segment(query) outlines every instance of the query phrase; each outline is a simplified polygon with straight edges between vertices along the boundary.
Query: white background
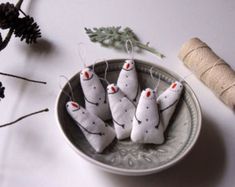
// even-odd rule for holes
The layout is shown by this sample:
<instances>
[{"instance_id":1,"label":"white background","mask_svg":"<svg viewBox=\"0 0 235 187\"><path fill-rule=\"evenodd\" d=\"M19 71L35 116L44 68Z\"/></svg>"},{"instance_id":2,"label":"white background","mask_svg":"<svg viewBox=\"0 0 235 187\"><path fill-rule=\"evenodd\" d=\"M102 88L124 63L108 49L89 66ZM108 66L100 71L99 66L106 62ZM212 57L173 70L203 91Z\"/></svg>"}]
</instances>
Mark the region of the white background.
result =
<instances>
[{"instance_id":1,"label":"white background","mask_svg":"<svg viewBox=\"0 0 235 187\"><path fill-rule=\"evenodd\" d=\"M12 38L7 48L0 52L0 71L19 75L41 80L48 81L47 85L35 84L7 77L0 76L0 80L6 88L6 98L0 101L0 124L14 120L20 116L46 107L50 108L50 113L44 113L24 120L10 127L0 129L0 187L9 187L46 186L50 187L81 186L94 186L99 187L108 186L141 187L145 185L150 187L155 186L171 186L178 187L199 186L212 187L216 186L227 187L234 186L235 180L234 176L235 170L235 114L221 102L209 89L193 76L188 77L187 81L194 90L199 99L202 108L203 120L202 132L196 145L191 153L181 162L175 166L158 174L141 177L127 177L110 174L99 169L86 162L67 145L56 123L54 112L55 100L59 90L58 76L62 74L70 77L81 69L82 65L78 53L77 42L83 42L86 46L86 59L88 64L92 64L98 59L126 58L127 54L110 49L103 48L99 45L90 42L84 31L84 27L117 26L128 26L134 30L143 42L150 41L152 46L161 51L168 57L162 61L147 51L134 57L166 67L182 76L189 74L190 72L177 57L180 46L191 37L197 36L210 45L219 56L227 61L235 69L235 26L234 22L235 14L235 0L199 0L195 1L183 0L179 1L161 0L148 0L142 1L128 0L101 0L97 1L85 0L25 0L21 9L33 16L40 26L44 41L34 46L30 47L20 42L18 38Z\"/></svg>"}]
</instances>

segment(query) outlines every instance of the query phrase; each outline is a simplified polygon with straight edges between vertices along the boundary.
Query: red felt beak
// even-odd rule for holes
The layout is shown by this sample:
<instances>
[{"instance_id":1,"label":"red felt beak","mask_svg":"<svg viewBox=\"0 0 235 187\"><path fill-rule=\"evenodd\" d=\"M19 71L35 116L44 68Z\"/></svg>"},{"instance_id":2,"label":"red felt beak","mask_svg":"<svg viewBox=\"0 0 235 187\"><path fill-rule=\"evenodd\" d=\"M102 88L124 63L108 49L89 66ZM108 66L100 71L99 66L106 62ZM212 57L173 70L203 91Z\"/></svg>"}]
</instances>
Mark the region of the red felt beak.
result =
<instances>
[{"instance_id":1,"label":"red felt beak","mask_svg":"<svg viewBox=\"0 0 235 187\"><path fill-rule=\"evenodd\" d=\"M90 73L86 72L84 73L86 78L89 79L89 74Z\"/></svg>"},{"instance_id":2,"label":"red felt beak","mask_svg":"<svg viewBox=\"0 0 235 187\"><path fill-rule=\"evenodd\" d=\"M151 92L149 91L147 91L146 95L148 98L151 94Z\"/></svg>"},{"instance_id":3,"label":"red felt beak","mask_svg":"<svg viewBox=\"0 0 235 187\"><path fill-rule=\"evenodd\" d=\"M116 92L116 91L115 87L112 86L111 88L114 93Z\"/></svg>"},{"instance_id":4,"label":"red felt beak","mask_svg":"<svg viewBox=\"0 0 235 187\"><path fill-rule=\"evenodd\" d=\"M128 62L126 65L126 69L129 69L130 65Z\"/></svg>"},{"instance_id":5,"label":"red felt beak","mask_svg":"<svg viewBox=\"0 0 235 187\"><path fill-rule=\"evenodd\" d=\"M73 107L78 108L79 108L78 104L73 102L74 103L71 103Z\"/></svg>"},{"instance_id":6,"label":"red felt beak","mask_svg":"<svg viewBox=\"0 0 235 187\"><path fill-rule=\"evenodd\" d=\"M171 87L174 89L177 85L176 83L173 83Z\"/></svg>"}]
</instances>

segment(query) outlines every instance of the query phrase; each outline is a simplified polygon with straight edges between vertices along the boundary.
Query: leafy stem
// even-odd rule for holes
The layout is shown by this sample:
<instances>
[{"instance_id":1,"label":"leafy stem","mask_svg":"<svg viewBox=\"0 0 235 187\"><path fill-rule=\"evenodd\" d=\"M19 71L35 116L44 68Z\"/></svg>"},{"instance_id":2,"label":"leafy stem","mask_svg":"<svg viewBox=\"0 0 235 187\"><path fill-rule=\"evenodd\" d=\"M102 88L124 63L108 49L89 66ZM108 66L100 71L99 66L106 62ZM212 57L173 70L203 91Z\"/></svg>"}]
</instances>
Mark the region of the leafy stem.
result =
<instances>
[{"instance_id":1,"label":"leafy stem","mask_svg":"<svg viewBox=\"0 0 235 187\"><path fill-rule=\"evenodd\" d=\"M153 48L148 46L148 42L147 44L143 44L139 42L136 42L136 44L139 48L144 49L160 57L161 58L165 58L165 55L164 55Z\"/></svg>"},{"instance_id":2,"label":"leafy stem","mask_svg":"<svg viewBox=\"0 0 235 187\"><path fill-rule=\"evenodd\" d=\"M132 43L134 47L138 47L140 49L146 50L156 55L161 58L164 58L165 56L152 47L149 46L149 43L145 44L142 43L137 36L131 29L127 27L123 29L120 28L122 27L101 27L99 28L95 28L91 29L89 28L85 28L85 30L87 34L92 42L97 42L101 44L102 46L111 47L118 49L125 49L125 44L127 40L130 40Z\"/></svg>"}]
</instances>

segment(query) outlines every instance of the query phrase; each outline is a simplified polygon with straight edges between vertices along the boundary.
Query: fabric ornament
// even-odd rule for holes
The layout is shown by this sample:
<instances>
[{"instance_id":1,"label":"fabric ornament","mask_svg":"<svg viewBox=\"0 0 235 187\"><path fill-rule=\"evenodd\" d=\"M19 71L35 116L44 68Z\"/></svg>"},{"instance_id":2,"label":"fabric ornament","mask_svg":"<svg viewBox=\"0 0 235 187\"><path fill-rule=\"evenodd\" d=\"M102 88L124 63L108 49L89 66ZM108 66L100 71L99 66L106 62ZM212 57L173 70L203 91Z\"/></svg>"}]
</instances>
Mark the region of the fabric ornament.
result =
<instances>
[{"instance_id":1,"label":"fabric ornament","mask_svg":"<svg viewBox=\"0 0 235 187\"><path fill-rule=\"evenodd\" d=\"M85 101L85 107L89 112L94 114L96 115L103 120L106 120L111 119L111 114L107 97L107 93L102 84L98 76L89 68L85 68L85 69L81 71L80 76L80 80L84 95Z\"/></svg>"},{"instance_id":2,"label":"fabric ornament","mask_svg":"<svg viewBox=\"0 0 235 187\"><path fill-rule=\"evenodd\" d=\"M159 106L160 116L164 129L165 131L173 114L180 99L183 88L183 84L177 81L173 83L172 83L170 87L165 90L157 99L157 102Z\"/></svg>"},{"instance_id":3,"label":"fabric ornament","mask_svg":"<svg viewBox=\"0 0 235 187\"><path fill-rule=\"evenodd\" d=\"M142 143L147 143L160 144L164 142L164 140L163 127L161 123L160 118L158 111L158 106L157 106L155 93L152 89L148 88L144 90L143 90L140 97L139 101L134 118L133 119L133 125L131 135L131 139L133 142Z\"/></svg>"},{"instance_id":4,"label":"fabric ornament","mask_svg":"<svg viewBox=\"0 0 235 187\"><path fill-rule=\"evenodd\" d=\"M125 62L120 73L117 81L117 85L127 97L131 100L136 104L137 104L139 99L140 93L140 88L139 84L136 70L134 61L129 59L127 60L125 60Z\"/></svg>"},{"instance_id":5,"label":"fabric ornament","mask_svg":"<svg viewBox=\"0 0 235 187\"><path fill-rule=\"evenodd\" d=\"M111 144L115 137L115 133L113 128L106 124L98 117L92 113L82 107L75 102L71 101L68 101L66 105L67 111L69 114L80 128L90 145L94 148L96 152L101 153L107 146Z\"/></svg>"},{"instance_id":6,"label":"fabric ornament","mask_svg":"<svg viewBox=\"0 0 235 187\"><path fill-rule=\"evenodd\" d=\"M119 87L114 84L110 84L107 88L109 102L114 125L117 139L121 140L129 137L132 129L132 125L133 119L135 112L136 109L134 103L131 102L129 98L127 98L124 94L119 88Z\"/></svg>"}]
</instances>

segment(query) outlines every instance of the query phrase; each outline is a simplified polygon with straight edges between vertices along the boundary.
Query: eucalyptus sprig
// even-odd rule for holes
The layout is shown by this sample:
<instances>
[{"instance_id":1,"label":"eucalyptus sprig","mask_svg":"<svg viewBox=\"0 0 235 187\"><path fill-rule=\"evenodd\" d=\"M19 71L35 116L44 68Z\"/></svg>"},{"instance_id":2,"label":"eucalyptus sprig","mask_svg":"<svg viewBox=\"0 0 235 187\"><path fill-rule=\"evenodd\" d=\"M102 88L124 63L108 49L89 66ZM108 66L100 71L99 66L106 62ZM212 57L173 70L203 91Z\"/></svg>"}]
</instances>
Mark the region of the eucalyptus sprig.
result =
<instances>
[{"instance_id":1,"label":"eucalyptus sprig","mask_svg":"<svg viewBox=\"0 0 235 187\"><path fill-rule=\"evenodd\" d=\"M118 27L104 27L89 29L91 28L85 28L85 30L89 37L92 42L99 42L102 46L109 47L113 47L117 49L124 49L126 41L129 40L131 41L134 47L138 47L139 49L143 49L148 51L156 55L161 58L164 58L165 56L152 47L149 46L149 42L145 44L141 43L139 39L135 33L128 27L127 27L123 29L122 30L120 26Z\"/></svg>"}]
</instances>

